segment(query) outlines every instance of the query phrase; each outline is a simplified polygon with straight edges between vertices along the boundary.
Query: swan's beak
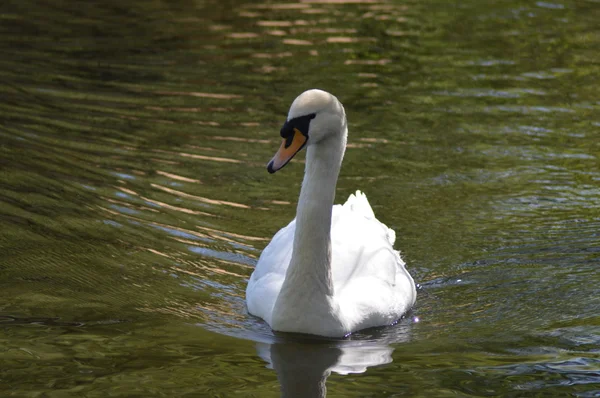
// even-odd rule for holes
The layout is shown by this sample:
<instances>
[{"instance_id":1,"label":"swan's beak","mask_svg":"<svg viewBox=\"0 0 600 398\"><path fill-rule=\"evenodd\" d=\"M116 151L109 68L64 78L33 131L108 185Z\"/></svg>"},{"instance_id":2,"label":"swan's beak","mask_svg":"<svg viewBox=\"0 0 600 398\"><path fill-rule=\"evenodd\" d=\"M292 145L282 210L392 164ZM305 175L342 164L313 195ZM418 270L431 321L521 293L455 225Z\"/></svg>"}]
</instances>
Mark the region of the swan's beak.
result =
<instances>
[{"instance_id":1,"label":"swan's beak","mask_svg":"<svg viewBox=\"0 0 600 398\"><path fill-rule=\"evenodd\" d=\"M308 139L305 135L300 132L297 128L293 128L293 134L284 139L279 149L273 158L269 163L267 167L268 173L273 173L282 168L293 158L295 154L301 150L305 145Z\"/></svg>"}]
</instances>

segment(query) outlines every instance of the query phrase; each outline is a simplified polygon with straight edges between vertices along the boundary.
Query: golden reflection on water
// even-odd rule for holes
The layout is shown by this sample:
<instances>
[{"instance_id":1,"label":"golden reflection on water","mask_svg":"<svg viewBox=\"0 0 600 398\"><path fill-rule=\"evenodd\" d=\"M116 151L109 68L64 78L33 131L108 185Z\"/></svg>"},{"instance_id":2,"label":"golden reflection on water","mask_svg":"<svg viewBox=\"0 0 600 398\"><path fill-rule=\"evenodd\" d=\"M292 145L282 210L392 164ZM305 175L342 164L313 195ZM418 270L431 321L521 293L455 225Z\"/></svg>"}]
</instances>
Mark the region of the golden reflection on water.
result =
<instances>
[{"instance_id":1,"label":"golden reflection on water","mask_svg":"<svg viewBox=\"0 0 600 398\"><path fill-rule=\"evenodd\" d=\"M141 198L146 201L157 205L165 209L176 211L188 214L195 215L200 215L214 217L214 215L203 211L193 210L181 207L176 206L162 202L142 196Z\"/></svg>"},{"instance_id":2,"label":"golden reflection on water","mask_svg":"<svg viewBox=\"0 0 600 398\"><path fill-rule=\"evenodd\" d=\"M167 258L171 259L175 259L175 258L166 253L164 253L160 251L153 248L142 248L145 250L154 254Z\"/></svg>"},{"instance_id":3,"label":"golden reflection on water","mask_svg":"<svg viewBox=\"0 0 600 398\"><path fill-rule=\"evenodd\" d=\"M361 19L387 20L402 23L408 22L406 18L397 14L407 11L408 6L402 5L390 4L386 1L374 0L310 0L296 3L278 4L260 4L242 7L238 15L245 18L256 19L255 26L266 29L261 32L249 31L228 33L228 38L250 40L259 38L264 35L282 37L281 43L290 46L312 46L314 55L314 47L321 44L334 45L354 44L361 42L377 42L377 37L367 37L363 34L358 35L358 30L354 28L341 28L330 26L336 21L330 18L288 19L282 18L280 14L286 11L294 10L306 15L328 14L335 16L342 15L339 6L347 4L353 4L364 7L365 12L361 15ZM386 65L392 60L358 60L350 59L346 61L346 65ZM266 65L255 69L267 73L271 73L285 70L285 68ZM407 34L404 30L395 27L388 29L391 36L399 36ZM252 54L252 57L271 59L278 54ZM314 36L319 34L328 34L333 35L315 41ZM297 36L310 35L313 39ZM278 56L291 56L288 52ZM347 48L348 52L353 52L352 48ZM317 27L317 25L329 25L322 27ZM265 10L269 10L272 12L267 14ZM297 37L283 37L289 35Z\"/></svg>"},{"instance_id":4,"label":"golden reflection on water","mask_svg":"<svg viewBox=\"0 0 600 398\"><path fill-rule=\"evenodd\" d=\"M279 205L289 205L292 203L288 201L275 200L271 200L270 203L271 203Z\"/></svg>"},{"instance_id":5,"label":"golden reflection on water","mask_svg":"<svg viewBox=\"0 0 600 398\"><path fill-rule=\"evenodd\" d=\"M170 165L178 165L179 163L179 162L172 160L156 158L151 158L149 159L153 161L152 162L160 163Z\"/></svg>"},{"instance_id":6,"label":"golden reflection on water","mask_svg":"<svg viewBox=\"0 0 600 398\"><path fill-rule=\"evenodd\" d=\"M247 244L233 239L228 238L225 236L230 236L239 238L243 240L252 241L264 241L268 239L264 238L261 238L235 234L217 230L206 227L197 226L195 227L209 233L203 233L176 226L155 222L151 222L150 224L179 232L202 239L213 240L218 240L227 243L233 243L237 245L249 247ZM173 239L193 246L204 247L208 247L210 246L195 240L184 239L180 237L174 236ZM240 252L248 257L255 258L253 254L245 252ZM231 252L237 252L234 248Z\"/></svg>"},{"instance_id":7,"label":"golden reflection on water","mask_svg":"<svg viewBox=\"0 0 600 398\"><path fill-rule=\"evenodd\" d=\"M197 92L164 91L157 91L156 94L175 96L188 96L204 98L211 99L223 99L221 100L239 99L243 96L236 94L214 93Z\"/></svg>"},{"instance_id":8,"label":"golden reflection on water","mask_svg":"<svg viewBox=\"0 0 600 398\"><path fill-rule=\"evenodd\" d=\"M293 39L283 39L282 41L284 44L300 46L308 46L313 45L313 42L307 40Z\"/></svg>"},{"instance_id":9,"label":"golden reflection on water","mask_svg":"<svg viewBox=\"0 0 600 398\"><path fill-rule=\"evenodd\" d=\"M203 278L205 277L205 273L199 273L189 269L190 268L195 268L195 269L223 275L233 276L242 279L247 279L247 271L253 269L250 265L219 259L215 259L208 263L195 260L185 260L179 259L179 262L183 265L187 266L189 268L177 267L171 267L170 269L174 271L196 276ZM227 270L222 267L218 267L216 263L226 266L238 268L243 268L242 273L238 273ZM181 243L191 244L184 240L178 239Z\"/></svg>"},{"instance_id":10,"label":"golden reflection on water","mask_svg":"<svg viewBox=\"0 0 600 398\"><path fill-rule=\"evenodd\" d=\"M243 39L256 38L260 36L256 33L250 32L233 32L235 33L230 33L229 32L228 37L235 39Z\"/></svg>"},{"instance_id":11,"label":"golden reflection on water","mask_svg":"<svg viewBox=\"0 0 600 398\"><path fill-rule=\"evenodd\" d=\"M187 157L201 160L205 160L218 162L233 163L242 163L242 161L236 159L219 157L215 157L203 155L185 153L181 152L178 155L183 157Z\"/></svg>"},{"instance_id":12,"label":"golden reflection on water","mask_svg":"<svg viewBox=\"0 0 600 398\"><path fill-rule=\"evenodd\" d=\"M293 22L291 21L285 21L264 20L260 21L257 21L256 25L260 26L273 27L288 27L293 26Z\"/></svg>"},{"instance_id":13,"label":"golden reflection on water","mask_svg":"<svg viewBox=\"0 0 600 398\"><path fill-rule=\"evenodd\" d=\"M272 36L284 36L288 34L285 31L281 30L266 30L265 33Z\"/></svg>"},{"instance_id":14,"label":"golden reflection on water","mask_svg":"<svg viewBox=\"0 0 600 398\"><path fill-rule=\"evenodd\" d=\"M219 234L216 236L222 235L226 235L239 238L250 241L269 241L271 238L265 238L253 236L245 235L237 233L229 232L208 227L204 226L197 225L196 228L213 233ZM281 202L277 204L289 204L289 202ZM214 234L209 235L215 237Z\"/></svg>"},{"instance_id":15,"label":"golden reflection on water","mask_svg":"<svg viewBox=\"0 0 600 398\"><path fill-rule=\"evenodd\" d=\"M137 196L139 195L134 191L129 189L128 189L124 187L118 186L114 186L112 187L123 192L130 195Z\"/></svg>"},{"instance_id":16,"label":"golden reflection on water","mask_svg":"<svg viewBox=\"0 0 600 398\"><path fill-rule=\"evenodd\" d=\"M151 186L155 188L172 194L178 196L196 200L202 202L209 204L219 205L223 205L240 208L249 209L250 206L239 203L227 201L212 199L179 191L153 183Z\"/></svg>"},{"instance_id":17,"label":"golden reflection on water","mask_svg":"<svg viewBox=\"0 0 600 398\"><path fill-rule=\"evenodd\" d=\"M164 171L156 170L156 173L163 176L180 181L191 183L201 183L200 180L191 178L185 177Z\"/></svg>"}]
</instances>

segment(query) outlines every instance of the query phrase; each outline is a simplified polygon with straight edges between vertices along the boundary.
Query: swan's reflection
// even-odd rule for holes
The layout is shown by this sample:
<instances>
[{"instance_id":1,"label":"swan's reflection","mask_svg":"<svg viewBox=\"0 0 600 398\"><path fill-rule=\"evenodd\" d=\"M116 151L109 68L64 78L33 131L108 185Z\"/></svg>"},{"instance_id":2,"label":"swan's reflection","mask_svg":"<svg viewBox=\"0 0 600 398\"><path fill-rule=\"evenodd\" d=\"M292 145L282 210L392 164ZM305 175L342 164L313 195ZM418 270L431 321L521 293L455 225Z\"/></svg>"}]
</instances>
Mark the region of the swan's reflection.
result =
<instances>
[{"instance_id":1,"label":"swan's reflection","mask_svg":"<svg viewBox=\"0 0 600 398\"><path fill-rule=\"evenodd\" d=\"M259 342L256 346L258 354L265 361L276 371L281 387L282 397L326 397L326 381L329 375L333 372L343 375L354 373L363 373L370 367L392 363L393 344L407 342L410 337L408 324L399 324L392 327L381 328L354 334L347 340L334 340L302 335L277 334L273 342Z\"/></svg>"}]
</instances>

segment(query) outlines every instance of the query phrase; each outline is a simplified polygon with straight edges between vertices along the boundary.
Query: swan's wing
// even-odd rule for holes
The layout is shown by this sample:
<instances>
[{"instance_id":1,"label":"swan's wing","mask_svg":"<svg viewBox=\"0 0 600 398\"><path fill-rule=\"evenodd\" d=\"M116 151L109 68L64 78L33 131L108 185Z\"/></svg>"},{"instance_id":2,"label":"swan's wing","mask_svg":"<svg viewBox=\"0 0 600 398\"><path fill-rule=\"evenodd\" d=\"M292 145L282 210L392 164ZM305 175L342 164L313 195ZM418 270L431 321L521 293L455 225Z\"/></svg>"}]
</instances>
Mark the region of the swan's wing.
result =
<instances>
[{"instance_id":1,"label":"swan's wing","mask_svg":"<svg viewBox=\"0 0 600 398\"><path fill-rule=\"evenodd\" d=\"M346 201L343 206L346 207L351 211L364 217L368 219L375 219L374 213L367 199L366 195L359 190L357 190L355 194L351 194Z\"/></svg>"},{"instance_id":2,"label":"swan's wing","mask_svg":"<svg viewBox=\"0 0 600 398\"><path fill-rule=\"evenodd\" d=\"M343 288L348 281L363 277L373 277L393 284L396 272L398 255L393 249L389 236L388 228L383 224L374 218L367 218L361 213L353 211L346 206L334 206L331 235L332 243L332 269L334 284L336 292Z\"/></svg>"},{"instance_id":3,"label":"swan's wing","mask_svg":"<svg viewBox=\"0 0 600 398\"><path fill-rule=\"evenodd\" d=\"M271 241L261 254L254 271L248 283L246 291L246 295L248 310L251 314L261 317L270 324L274 305L282 285L285 278L286 272L291 260L293 245L293 241L296 223L294 218L288 225L277 232Z\"/></svg>"},{"instance_id":4,"label":"swan's wing","mask_svg":"<svg viewBox=\"0 0 600 398\"><path fill-rule=\"evenodd\" d=\"M346 208L356 215L360 215L370 220L374 220L378 222L385 229L388 241L392 246L394 243L396 238L395 231L387 227L382 223L377 220L368 200L365 194L358 189L355 194L351 194L347 200L342 207Z\"/></svg>"},{"instance_id":5,"label":"swan's wing","mask_svg":"<svg viewBox=\"0 0 600 398\"><path fill-rule=\"evenodd\" d=\"M292 253L295 230L296 220L294 219L286 226L280 229L274 236L270 242L260 255L256 268L251 278L260 278L266 274L271 273L275 273L284 276L290 263Z\"/></svg>"},{"instance_id":6,"label":"swan's wing","mask_svg":"<svg viewBox=\"0 0 600 398\"><path fill-rule=\"evenodd\" d=\"M365 195L358 191L351 195L343 206L334 206L333 211L331 236L332 242L334 281L341 284L345 280L358 277L358 275L374 276L393 283L398 266L404 268L404 263L397 252L392 248L395 241L395 232L377 219Z\"/></svg>"},{"instance_id":7,"label":"swan's wing","mask_svg":"<svg viewBox=\"0 0 600 398\"><path fill-rule=\"evenodd\" d=\"M395 233L375 218L372 210L365 196L358 191L342 206L335 206L332 222L332 268L335 292L345 318L353 324L351 329L359 329L395 321L399 315L406 311L413 305L416 295L414 282L406 270L398 251L394 250L392 245L395 239Z\"/></svg>"},{"instance_id":8,"label":"swan's wing","mask_svg":"<svg viewBox=\"0 0 600 398\"><path fill-rule=\"evenodd\" d=\"M390 323L412 306L416 296L414 282L406 270L398 252L393 249L395 233L376 219L365 195L357 191L344 205L333 206L331 237L332 243L332 274L336 298L344 314L344 318L350 322L352 330ZM247 303L249 312L262 318L270 324L274 305L282 285L291 260L296 221L294 220L276 234L260 256L257 266L249 281L246 292Z\"/></svg>"}]
</instances>

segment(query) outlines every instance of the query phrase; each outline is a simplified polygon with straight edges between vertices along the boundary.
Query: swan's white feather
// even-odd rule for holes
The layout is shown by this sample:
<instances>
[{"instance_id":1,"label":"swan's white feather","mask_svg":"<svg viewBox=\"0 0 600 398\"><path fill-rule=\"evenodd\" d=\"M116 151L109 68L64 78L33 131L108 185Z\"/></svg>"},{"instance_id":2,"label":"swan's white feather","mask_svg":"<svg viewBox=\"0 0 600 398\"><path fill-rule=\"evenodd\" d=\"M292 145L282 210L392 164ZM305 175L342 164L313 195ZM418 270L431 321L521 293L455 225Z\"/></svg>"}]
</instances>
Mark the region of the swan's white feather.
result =
<instances>
[{"instance_id":1,"label":"swan's white feather","mask_svg":"<svg viewBox=\"0 0 600 398\"><path fill-rule=\"evenodd\" d=\"M358 191L349 197L344 205L335 205L332 209L331 241L332 247L332 273L335 296L334 300L338 307L340 313L335 315L344 321L346 333L370 327L391 324L414 305L416 292L413 280L407 271L399 253L392 248L396 236L393 231L376 219L365 195ZM282 286L292 255L293 244L296 221L295 219L277 233L261 255L247 287L247 303L249 312L264 319L270 326L274 305ZM303 317L309 309L297 309L297 317ZM340 333L328 333L323 330L322 335L335 335Z\"/></svg>"},{"instance_id":2,"label":"swan's white feather","mask_svg":"<svg viewBox=\"0 0 600 398\"><path fill-rule=\"evenodd\" d=\"M343 206L348 206L353 211L363 215L365 218L370 219L377 220L365 194L358 189L355 194L351 194ZM381 223L381 224L386 230L387 236L390 243L392 246L395 242L396 236L395 231L387 227Z\"/></svg>"},{"instance_id":3,"label":"swan's white feather","mask_svg":"<svg viewBox=\"0 0 600 398\"><path fill-rule=\"evenodd\" d=\"M348 207L354 212L362 215L368 219L375 219L375 215L367 199L366 195L359 190L357 190L355 194L351 194L346 201L343 206Z\"/></svg>"}]
</instances>

